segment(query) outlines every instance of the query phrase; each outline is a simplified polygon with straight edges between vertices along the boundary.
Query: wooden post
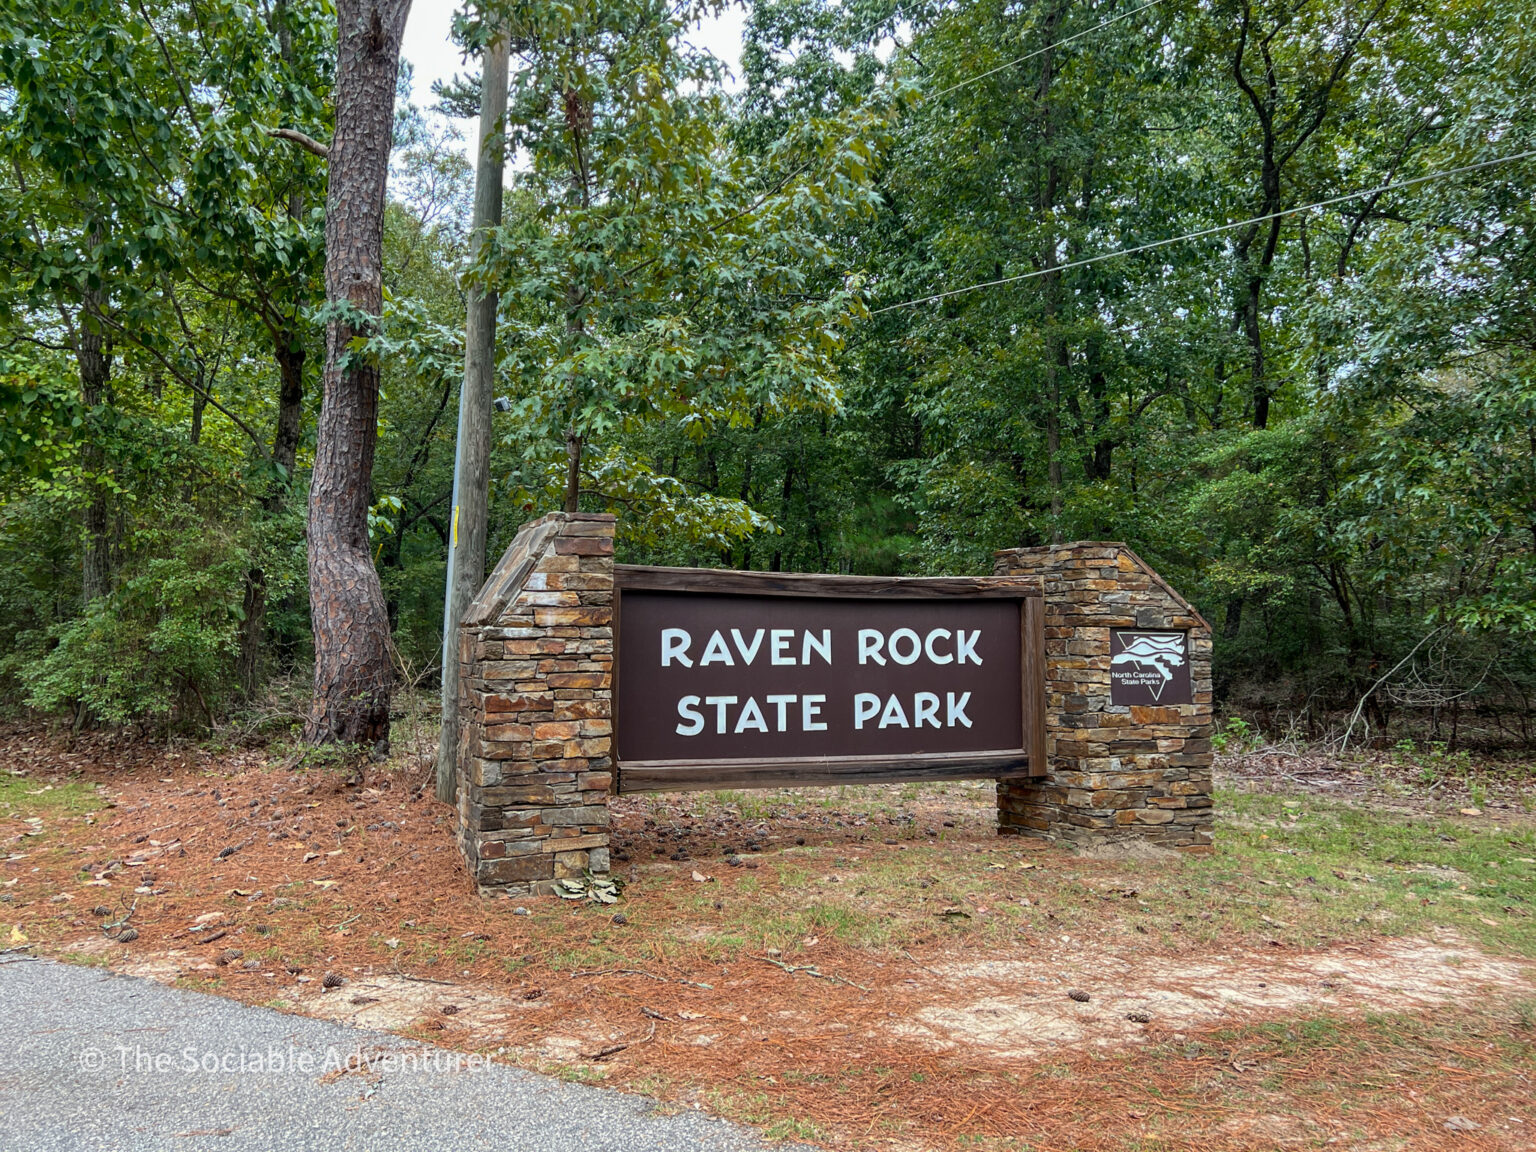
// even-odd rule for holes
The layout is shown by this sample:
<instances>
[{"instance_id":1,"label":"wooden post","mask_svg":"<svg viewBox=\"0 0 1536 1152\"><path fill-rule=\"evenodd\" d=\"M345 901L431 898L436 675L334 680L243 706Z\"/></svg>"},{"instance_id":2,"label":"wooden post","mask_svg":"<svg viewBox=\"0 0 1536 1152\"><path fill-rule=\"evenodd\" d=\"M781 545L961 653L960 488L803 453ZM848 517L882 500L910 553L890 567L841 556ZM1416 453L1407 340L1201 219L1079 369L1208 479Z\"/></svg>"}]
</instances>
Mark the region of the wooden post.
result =
<instances>
[{"instance_id":1,"label":"wooden post","mask_svg":"<svg viewBox=\"0 0 1536 1152\"><path fill-rule=\"evenodd\" d=\"M1044 629L1044 602L1042 597L1034 596L1023 601L1021 614L1023 666L1023 713L1026 747L1029 757L1029 776L1045 776L1049 770L1047 735L1046 657Z\"/></svg>"},{"instance_id":2,"label":"wooden post","mask_svg":"<svg viewBox=\"0 0 1536 1152\"><path fill-rule=\"evenodd\" d=\"M445 802L454 800L458 734L459 628L464 612L484 582L488 510L489 463L495 364L496 293L471 286L467 294L465 375L461 391L445 599L441 706L442 724L436 768L436 795ZM506 106L508 97L509 37L503 32L486 48L482 75L478 157L472 223L472 259L477 258L486 244L488 231L501 221Z\"/></svg>"}]
</instances>

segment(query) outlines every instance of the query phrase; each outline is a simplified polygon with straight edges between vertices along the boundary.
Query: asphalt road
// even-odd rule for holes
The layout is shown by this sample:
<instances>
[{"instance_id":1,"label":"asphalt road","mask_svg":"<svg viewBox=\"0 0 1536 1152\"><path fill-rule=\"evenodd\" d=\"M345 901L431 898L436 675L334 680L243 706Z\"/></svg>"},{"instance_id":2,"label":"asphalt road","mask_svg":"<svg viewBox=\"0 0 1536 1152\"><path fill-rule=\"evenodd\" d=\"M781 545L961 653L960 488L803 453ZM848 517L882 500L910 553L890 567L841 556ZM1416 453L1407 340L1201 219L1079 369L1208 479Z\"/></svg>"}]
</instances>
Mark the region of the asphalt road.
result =
<instances>
[{"instance_id":1,"label":"asphalt road","mask_svg":"<svg viewBox=\"0 0 1536 1152\"><path fill-rule=\"evenodd\" d=\"M464 1057L381 1033L299 1017L88 968L3 958L0 965L0 1146L4 1152L353 1152L473 1152L483 1149L499 1152L759 1152L768 1146L752 1131L694 1112L668 1117L655 1114L645 1098L564 1082L493 1064L468 1066ZM371 1074L354 1071L366 1060Z\"/></svg>"}]
</instances>

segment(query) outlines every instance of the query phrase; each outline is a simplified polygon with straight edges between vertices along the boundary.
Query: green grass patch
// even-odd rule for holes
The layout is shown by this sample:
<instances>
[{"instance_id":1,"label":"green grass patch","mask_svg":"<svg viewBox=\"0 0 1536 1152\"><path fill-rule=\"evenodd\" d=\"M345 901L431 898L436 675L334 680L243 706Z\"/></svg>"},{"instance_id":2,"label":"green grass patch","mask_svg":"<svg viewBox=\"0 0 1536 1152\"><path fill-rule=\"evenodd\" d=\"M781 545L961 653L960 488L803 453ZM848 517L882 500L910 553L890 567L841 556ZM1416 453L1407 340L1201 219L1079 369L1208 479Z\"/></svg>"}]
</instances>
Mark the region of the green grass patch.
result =
<instances>
[{"instance_id":1,"label":"green grass patch","mask_svg":"<svg viewBox=\"0 0 1536 1152\"><path fill-rule=\"evenodd\" d=\"M1402 935L1437 926L1452 927L1490 948L1536 957L1536 829L1372 809L1306 795L1220 794L1217 854L1189 862L1186 886L1224 911L1223 922L1255 929L1260 923L1281 935L1324 936L1349 932L1354 925L1368 924L1379 933ZM1291 921L1275 910L1287 908Z\"/></svg>"},{"instance_id":2,"label":"green grass patch","mask_svg":"<svg viewBox=\"0 0 1536 1152\"><path fill-rule=\"evenodd\" d=\"M33 777L0 772L0 817L15 817L40 816L46 819L50 816L87 814L99 810L105 804L93 784L76 780L45 782Z\"/></svg>"},{"instance_id":3,"label":"green grass patch","mask_svg":"<svg viewBox=\"0 0 1536 1152\"><path fill-rule=\"evenodd\" d=\"M1271 942L1310 948L1357 937L1427 935L1436 927L1448 927L1490 951L1536 957L1536 833L1533 829L1352 805L1315 796L1223 792L1218 795L1217 848L1213 854L1119 864L1038 851L1011 839L903 842L900 847L866 842L785 848L761 855L761 871L718 870L722 883L683 888L676 893L677 923L644 934L660 957L703 953L716 961L777 947L788 957L805 953L808 939L888 954L934 942L960 947L1007 947L1046 938L1126 937L1169 949L1250 947ZM629 950L637 941L594 931L613 948ZM646 906L645 884L634 889L632 910ZM590 954L581 966L603 966Z\"/></svg>"}]
</instances>

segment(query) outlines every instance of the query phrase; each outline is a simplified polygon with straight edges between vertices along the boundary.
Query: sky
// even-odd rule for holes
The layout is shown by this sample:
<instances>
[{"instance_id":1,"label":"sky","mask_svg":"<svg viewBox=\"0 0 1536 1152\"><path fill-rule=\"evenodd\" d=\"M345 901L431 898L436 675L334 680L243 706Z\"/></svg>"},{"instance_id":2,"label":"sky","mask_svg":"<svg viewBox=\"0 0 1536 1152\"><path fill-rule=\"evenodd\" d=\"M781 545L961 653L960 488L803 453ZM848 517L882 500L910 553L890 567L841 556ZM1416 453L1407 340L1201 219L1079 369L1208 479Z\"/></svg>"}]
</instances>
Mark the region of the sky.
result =
<instances>
[{"instance_id":1,"label":"sky","mask_svg":"<svg viewBox=\"0 0 1536 1152\"><path fill-rule=\"evenodd\" d=\"M455 5L444 0L414 0L404 35L401 55L414 66L413 99L423 107L431 102L432 83L436 80L447 80L456 73L477 70L478 65L466 65L449 35ZM739 56L746 14L744 7L732 5L715 18L704 22L693 39L726 63L734 75L739 73ZM474 146L477 124L462 124L466 135L466 152Z\"/></svg>"}]
</instances>

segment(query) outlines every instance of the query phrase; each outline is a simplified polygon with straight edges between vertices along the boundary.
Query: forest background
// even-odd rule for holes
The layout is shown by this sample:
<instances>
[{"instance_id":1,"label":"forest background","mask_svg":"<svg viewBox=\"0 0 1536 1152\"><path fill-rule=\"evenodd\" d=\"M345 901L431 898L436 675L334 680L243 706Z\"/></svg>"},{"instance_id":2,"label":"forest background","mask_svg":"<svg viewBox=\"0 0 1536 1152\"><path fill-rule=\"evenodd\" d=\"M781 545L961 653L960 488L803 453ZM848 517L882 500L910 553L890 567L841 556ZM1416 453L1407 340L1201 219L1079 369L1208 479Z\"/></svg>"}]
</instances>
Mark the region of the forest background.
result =
<instances>
[{"instance_id":1,"label":"forest background","mask_svg":"<svg viewBox=\"0 0 1536 1152\"><path fill-rule=\"evenodd\" d=\"M714 0L501 0L457 19L468 76L429 95L459 116L475 113L486 16L512 31L508 184L502 225L471 261L472 165L401 69L384 225L383 308L346 352L380 371L379 440L365 502L400 683L430 686L438 659L467 289L496 291L500 304L488 554L492 563L523 521L563 506L618 513L620 561L876 574L987 573L993 549L1084 538L1125 540L1214 622L1220 705L1315 738L1354 711L1379 739L1395 727L1429 739L1531 748L1536 646L1536 29L1519 0L1181 0L916 3L759 0L749 14L738 85L689 36ZM13 0L0 14L0 693L7 708L156 732L203 731L305 692L313 645L305 572L305 511L325 358L325 148L334 124L337 12L326 0Z\"/></svg>"}]
</instances>

